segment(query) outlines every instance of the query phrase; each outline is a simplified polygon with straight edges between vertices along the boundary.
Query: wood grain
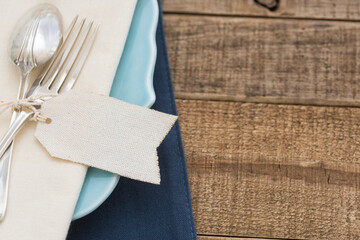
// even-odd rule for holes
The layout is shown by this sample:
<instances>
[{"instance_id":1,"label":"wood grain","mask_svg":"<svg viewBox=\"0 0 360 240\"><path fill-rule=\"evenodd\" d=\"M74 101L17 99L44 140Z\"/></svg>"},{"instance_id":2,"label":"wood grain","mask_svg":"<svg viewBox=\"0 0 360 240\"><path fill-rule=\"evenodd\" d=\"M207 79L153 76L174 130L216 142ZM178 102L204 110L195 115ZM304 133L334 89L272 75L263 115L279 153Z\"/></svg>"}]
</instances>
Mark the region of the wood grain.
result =
<instances>
[{"instance_id":1,"label":"wood grain","mask_svg":"<svg viewBox=\"0 0 360 240\"><path fill-rule=\"evenodd\" d=\"M356 0L280 0L276 10L272 11L268 8L256 3L254 0L172 0L164 0L163 10L168 13L174 12L179 13L213 14L224 15L261 16L288 18L302 18L335 19L360 20L360 1ZM272 6L275 0L258 0L266 4L263 5Z\"/></svg>"},{"instance_id":2,"label":"wood grain","mask_svg":"<svg viewBox=\"0 0 360 240\"><path fill-rule=\"evenodd\" d=\"M258 19L222 17L185 16L184 15L165 15L165 25L170 63L177 98L229 100L255 102L356 106L360 106L360 24L342 22L271 19L266 20Z\"/></svg>"},{"instance_id":3,"label":"wood grain","mask_svg":"<svg viewBox=\"0 0 360 240\"><path fill-rule=\"evenodd\" d=\"M198 236L198 240L277 240L275 239L268 239L252 238L243 238L239 237L241 238L235 237L224 237L208 236Z\"/></svg>"},{"instance_id":4,"label":"wood grain","mask_svg":"<svg viewBox=\"0 0 360 240\"><path fill-rule=\"evenodd\" d=\"M326 107L229 102L189 100L177 100L189 173L189 177L196 225L198 234L211 235L269 238L333 239L360 239L360 108Z\"/></svg>"}]
</instances>

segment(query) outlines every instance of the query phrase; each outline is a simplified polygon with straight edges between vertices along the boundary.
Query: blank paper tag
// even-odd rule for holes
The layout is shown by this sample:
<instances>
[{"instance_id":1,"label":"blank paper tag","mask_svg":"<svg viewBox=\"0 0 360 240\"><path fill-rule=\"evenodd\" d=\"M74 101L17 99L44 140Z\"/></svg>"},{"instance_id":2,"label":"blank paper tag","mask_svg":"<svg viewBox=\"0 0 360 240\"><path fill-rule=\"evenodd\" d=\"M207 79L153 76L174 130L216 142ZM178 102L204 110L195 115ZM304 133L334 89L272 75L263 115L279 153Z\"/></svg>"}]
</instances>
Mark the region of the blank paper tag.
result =
<instances>
[{"instance_id":1,"label":"blank paper tag","mask_svg":"<svg viewBox=\"0 0 360 240\"><path fill-rule=\"evenodd\" d=\"M51 156L105 170L125 177L156 184L160 184L160 174L156 149L165 137L178 117L121 101L107 96L72 90L45 102L42 106L42 115L52 120L50 124L39 122L36 131L35 136L46 149Z\"/></svg>"}]
</instances>

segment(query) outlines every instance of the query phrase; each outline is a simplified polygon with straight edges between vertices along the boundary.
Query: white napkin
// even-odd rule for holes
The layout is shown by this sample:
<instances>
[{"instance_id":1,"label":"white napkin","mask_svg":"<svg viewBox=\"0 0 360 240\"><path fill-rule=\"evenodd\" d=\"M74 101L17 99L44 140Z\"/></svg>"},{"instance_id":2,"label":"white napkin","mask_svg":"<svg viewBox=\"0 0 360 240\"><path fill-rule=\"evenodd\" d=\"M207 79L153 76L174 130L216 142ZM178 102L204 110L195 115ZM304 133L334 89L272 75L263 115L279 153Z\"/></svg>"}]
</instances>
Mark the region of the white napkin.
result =
<instances>
[{"instance_id":1,"label":"white napkin","mask_svg":"<svg viewBox=\"0 0 360 240\"><path fill-rule=\"evenodd\" d=\"M36 240L43 239L50 240L65 239L86 171L85 166L51 158L34 136L35 124L31 122L23 129L16 139L11 170L9 191L8 208L4 221L0 223L0 239L9 240ZM62 14L65 30L73 18L78 14L95 20L100 26L96 41L79 78L75 88L101 94L108 94L110 90L113 79L123 48L131 22L137 0L52 0L48 2L57 6ZM15 100L19 79L19 74L17 69L9 59L8 54L9 37L17 21L27 10L40 3L44 3L44 0L23 0L11 1L1 0L0 15L0 99L7 100ZM2 114L0 118L0 135L4 133L8 126L10 119L10 115Z\"/></svg>"}]
</instances>

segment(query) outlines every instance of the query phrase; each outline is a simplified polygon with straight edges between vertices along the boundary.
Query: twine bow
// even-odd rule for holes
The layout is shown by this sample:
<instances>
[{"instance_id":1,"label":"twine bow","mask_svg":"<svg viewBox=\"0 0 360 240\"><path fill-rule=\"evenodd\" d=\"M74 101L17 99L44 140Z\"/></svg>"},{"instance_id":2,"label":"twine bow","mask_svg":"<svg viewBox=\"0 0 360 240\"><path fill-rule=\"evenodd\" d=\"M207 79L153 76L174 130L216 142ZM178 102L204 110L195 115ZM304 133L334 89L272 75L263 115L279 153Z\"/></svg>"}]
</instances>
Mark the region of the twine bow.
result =
<instances>
[{"instance_id":1,"label":"twine bow","mask_svg":"<svg viewBox=\"0 0 360 240\"><path fill-rule=\"evenodd\" d=\"M24 111L33 113L32 117L30 119L31 121L40 122L38 121L43 122L50 123L51 121L52 120L46 117L41 114L41 105L42 105L44 101L37 101L44 98L55 97L54 93L49 95L30 96L29 98L12 101L0 101L0 116L5 110L10 109L13 111L18 111L16 112Z\"/></svg>"}]
</instances>

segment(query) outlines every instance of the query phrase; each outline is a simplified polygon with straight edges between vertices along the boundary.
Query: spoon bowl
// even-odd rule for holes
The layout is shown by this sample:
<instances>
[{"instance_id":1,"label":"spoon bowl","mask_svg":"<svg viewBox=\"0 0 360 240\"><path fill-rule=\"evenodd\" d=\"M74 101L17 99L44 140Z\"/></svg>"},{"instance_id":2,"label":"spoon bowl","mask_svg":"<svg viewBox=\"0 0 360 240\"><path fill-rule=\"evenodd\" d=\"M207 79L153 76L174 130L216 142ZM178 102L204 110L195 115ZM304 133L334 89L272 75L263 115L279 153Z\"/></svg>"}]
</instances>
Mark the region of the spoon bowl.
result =
<instances>
[{"instance_id":1,"label":"spoon bowl","mask_svg":"<svg viewBox=\"0 0 360 240\"><path fill-rule=\"evenodd\" d=\"M20 68L29 71L33 68L46 63L54 54L62 41L62 26L61 15L59 11L55 6L48 4L42 4L36 6L28 11L17 23L12 35L10 43L10 59Z\"/></svg>"}]
</instances>

